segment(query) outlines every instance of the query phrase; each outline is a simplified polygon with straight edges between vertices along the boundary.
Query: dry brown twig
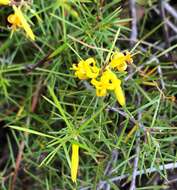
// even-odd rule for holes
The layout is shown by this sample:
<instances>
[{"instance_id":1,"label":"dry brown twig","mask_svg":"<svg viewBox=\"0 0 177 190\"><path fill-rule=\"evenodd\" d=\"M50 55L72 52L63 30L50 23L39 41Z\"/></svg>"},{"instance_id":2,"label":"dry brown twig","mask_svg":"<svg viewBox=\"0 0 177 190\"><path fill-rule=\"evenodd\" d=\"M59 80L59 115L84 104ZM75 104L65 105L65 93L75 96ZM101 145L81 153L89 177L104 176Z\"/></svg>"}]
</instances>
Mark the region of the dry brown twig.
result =
<instances>
[{"instance_id":1,"label":"dry brown twig","mask_svg":"<svg viewBox=\"0 0 177 190\"><path fill-rule=\"evenodd\" d=\"M26 141L22 140L19 146L18 153L16 160L14 173L12 181L10 186L10 190L14 190L16 182L16 181L18 174L21 162L22 162L22 159L25 146L25 142ZM34 94L32 98L31 108L31 112L35 112L35 110L36 110L40 95L41 89L43 86L43 80L42 76L41 76L36 86L36 88L34 92ZM30 117L27 117L26 123L27 127L30 123ZM25 139L28 135L28 133L25 133Z\"/></svg>"},{"instance_id":2,"label":"dry brown twig","mask_svg":"<svg viewBox=\"0 0 177 190\"><path fill-rule=\"evenodd\" d=\"M10 188L10 190L13 190L15 187L16 180L18 175L18 173L20 166L22 160L23 152L25 145L24 141L21 141L21 142L19 146L18 154L16 159L15 168L12 181Z\"/></svg>"}]
</instances>

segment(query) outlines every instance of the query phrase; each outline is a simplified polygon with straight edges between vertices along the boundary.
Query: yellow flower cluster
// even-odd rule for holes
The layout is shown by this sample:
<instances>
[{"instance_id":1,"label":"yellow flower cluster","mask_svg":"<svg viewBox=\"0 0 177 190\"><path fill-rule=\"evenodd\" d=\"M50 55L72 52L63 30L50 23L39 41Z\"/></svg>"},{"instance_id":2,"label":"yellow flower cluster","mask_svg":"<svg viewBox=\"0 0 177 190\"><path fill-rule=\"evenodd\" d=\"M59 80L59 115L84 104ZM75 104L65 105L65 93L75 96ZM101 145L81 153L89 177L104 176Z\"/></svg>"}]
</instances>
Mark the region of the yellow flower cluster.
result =
<instances>
[{"instance_id":1,"label":"yellow flower cluster","mask_svg":"<svg viewBox=\"0 0 177 190\"><path fill-rule=\"evenodd\" d=\"M9 15L7 19L8 21L11 25L12 32L16 31L16 29L21 28L22 30L23 28L26 33L27 37L34 41L35 40L35 36L30 26L24 16L19 5L19 7L16 7L14 4L13 6L11 0L0 0L0 5L12 5L14 13Z\"/></svg>"},{"instance_id":2,"label":"yellow flower cluster","mask_svg":"<svg viewBox=\"0 0 177 190\"><path fill-rule=\"evenodd\" d=\"M111 71L111 68L116 69L121 72L126 70L127 68L127 64L129 64L133 62L130 52L127 51L123 53L121 52L117 52L113 54L110 62L104 70L96 66L96 61L92 58L88 58L88 59L84 61L85 60L80 61L77 65L75 64L74 63L71 69L75 71L75 76L82 80L89 79L91 80L91 84L96 88L96 95L99 96L106 96L108 90L114 91L115 94L118 101L121 106L125 106L125 97L121 87L121 80L117 78L117 77L113 71Z\"/></svg>"}]
</instances>

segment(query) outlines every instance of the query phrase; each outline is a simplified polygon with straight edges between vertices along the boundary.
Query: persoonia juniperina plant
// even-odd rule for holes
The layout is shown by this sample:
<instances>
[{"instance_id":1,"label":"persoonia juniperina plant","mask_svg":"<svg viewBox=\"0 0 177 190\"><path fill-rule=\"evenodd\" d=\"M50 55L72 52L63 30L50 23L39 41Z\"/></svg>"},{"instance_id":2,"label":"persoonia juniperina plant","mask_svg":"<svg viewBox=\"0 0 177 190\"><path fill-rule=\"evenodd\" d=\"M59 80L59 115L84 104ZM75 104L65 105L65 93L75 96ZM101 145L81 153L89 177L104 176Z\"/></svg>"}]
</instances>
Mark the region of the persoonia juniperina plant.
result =
<instances>
[{"instance_id":1,"label":"persoonia juniperina plant","mask_svg":"<svg viewBox=\"0 0 177 190\"><path fill-rule=\"evenodd\" d=\"M98 67L94 58L89 58L85 60L81 60L78 64L73 64L71 70L75 71L75 76L81 80L88 80L91 84L96 90L96 96L103 97L107 95L108 91L113 91L119 104L123 107L126 105L126 102L124 93L121 86L121 80L118 78L114 72L114 70L116 70L120 72L124 72L127 68L127 64L131 64L133 61L132 57L129 51L125 51L123 52L116 52L112 54L110 62L101 68ZM73 143L72 146L71 167L71 178L74 183L76 183L78 167L79 165L79 146L77 143Z\"/></svg>"}]
</instances>

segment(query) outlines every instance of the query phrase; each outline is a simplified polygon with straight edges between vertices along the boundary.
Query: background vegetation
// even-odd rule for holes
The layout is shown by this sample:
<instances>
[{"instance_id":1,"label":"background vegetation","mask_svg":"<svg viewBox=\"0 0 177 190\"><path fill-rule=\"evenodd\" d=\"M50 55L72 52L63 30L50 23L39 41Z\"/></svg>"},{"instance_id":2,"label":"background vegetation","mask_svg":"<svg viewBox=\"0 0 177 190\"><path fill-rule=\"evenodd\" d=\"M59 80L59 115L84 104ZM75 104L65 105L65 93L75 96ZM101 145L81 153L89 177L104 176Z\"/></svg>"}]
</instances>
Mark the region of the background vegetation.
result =
<instances>
[{"instance_id":1,"label":"background vegetation","mask_svg":"<svg viewBox=\"0 0 177 190\"><path fill-rule=\"evenodd\" d=\"M176 125L177 114L176 90L177 86L176 79L177 72L176 67L177 30L176 26L177 20L176 1L166 1L138 0L137 2L124 0L102 0L98 1L70 0L63 1L37 0L36 1L24 2L23 9L26 15L31 21L31 26L36 36L36 42L30 41L21 30L16 31L10 39L10 31L7 21L7 16L12 12L12 8L8 6L1 6L0 11L0 129L0 166L1 170L0 175L1 189L49 190L70 189L76 188L82 190L91 189L132 189L142 190L147 189L176 189L177 146ZM104 65L111 50L127 50L132 52L134 63L128 66L127 74L116 73L122 80L122 86L125 92L127 105L126 109L122 109L118 104L113 94L104 98L96 97L94 89L86 82L78 80L70 69L73 63L77 63L81 58L86 59L93 56L100 67ZM70 166L71 146L74 134L78 135L80 150L79 172L77 184L73 184L70 177ZM52 53L52 59L46 58Z\"/></svg>"}]
</instances>

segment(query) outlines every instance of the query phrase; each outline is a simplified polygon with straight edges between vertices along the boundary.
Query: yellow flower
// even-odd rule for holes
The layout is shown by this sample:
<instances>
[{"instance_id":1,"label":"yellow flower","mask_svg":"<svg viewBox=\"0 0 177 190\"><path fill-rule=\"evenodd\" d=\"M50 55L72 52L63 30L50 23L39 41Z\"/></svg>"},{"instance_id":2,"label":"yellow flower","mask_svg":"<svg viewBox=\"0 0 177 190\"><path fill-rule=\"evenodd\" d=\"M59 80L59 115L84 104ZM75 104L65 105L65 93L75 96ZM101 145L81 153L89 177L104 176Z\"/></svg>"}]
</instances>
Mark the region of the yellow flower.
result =
<instances>
[{"instance_id":1,"label":"yellow flower","mask_svg":"<svg viewBox=\"0 0 177 190\"><path fill-rule=\"evenodd\" d=\"M71 165L71 178L74 183L76 183L78 169L79 161L79 145L74 143L73 145L72 143L72 150Z\"/></svg>"},{"instance_id":2,"label":"yellow flower","mask_svg":"<svg viewBox=\"0 0 177 190\"><path fill-rule=\"evenodd\" d=\"M79 65L73 64L71 69L74 70L75 70L75 76L82 80L84 80L88 78L86 72L85 66L85 62L83 61L81 61L77 64Z\"/></svg>"},{"instance_id":3,"label":"yellow flower","mask_svg":"<svg viewBox=\"0 0 177 190\"><path fill-rule=\"evenodd\" d=\"M106 96L107 92L107 90L106 86L103 81L97 81L96 79L92 79L91 82L91 84L95 86L96 90L96 95L100 97L105 96Z\"/></svg>"},{"instance_id":4,"label":"yellow flower","mask_svg":"<svg viewBox=\"0 0 177 190\"><path fill-rule=\"evenodd\" d=\"M0 5L9 5L11 1L9 0L0 0Z\"/></svg>"},{"instance_id":5,"label":"yellow flower","mask_svg":"<svg viewBox=\"0 0 177 190\"><path fill-rule=\"evenodd\" d=\"M79 65L73 64L73 65L71 69L74 70L75 70L75 77L76 75L79 79L84 80L89 78L93 79L91 78L96 78L98 75L100 70L96 65L96 63L94 59L92 58L88 58L88 59L84 61L84 60L81 61L77 64Z\"/></svg>"},{"instance_id":6,"label":"yellow flower","mask_svg":"<svg viewBox=\"0 0 177 190\"><path fill-rule=\"evenodd\" d=\"M106 70L101 77L101 80L105 85L108 90L114 90L116 86L116 85L120 85L121 82L114 73L110 70Z\"/></svg>"},{"instance_id":7,"label":"yellow flower","mask_svg":"<svg viewBox=\"0 0 177 190\"><path fill-rule=\"evenodd\" d=\"M96 90L96 95L99 96L105 96L107 94L107 90L114 90L117 85L120 85L121 82L112 71L108 70L106 70L102 75L100 79L100 81L95 80L97 79L92 79L91 82L92 85L95 86Z\"/></svg>"},{"instance_id":8,"label":"yellow flower","mask_svg":"<svg viewBox=\"0 0 177 190\"><path fill-rule=\"evenodd\" d=\"M121 87L121 80L117 78L117 77L112 71L108 70L106 70L102 75L100 79L100 81L95 80L97 79L93 79L92 78L91 83L96 89L96 95L99 96L106 96L107 92L107 90L114 90L114 92L118 101L121 106L124 106L125 104L125 97Z\"/></svg>"},{"instance_id":9,"label":"yellow flower","mask_svg":"<svg viewBox=\"0 0 177 190\"><path fill-rule=\"evenodd\" d=\"M121 106L125 106L125 98L124 94L120 85L117 85L117 86L114 90L116 97L118 101Z\"/></svg>"},{"instance_id":10,"label":"yellow flower","mask_svg":"<svg viewBox=\"0 0 177 190\"><path fill-rule=\"evenodd\" d=\"M23 28L25 30L26 34L30 39L34 41L35 40L35 36L31 28L30 29L30 25L27 22L19 6L18 9L14 4L13 6L14 14L9 15L8 17L8 21L11 25L12 23L12 29L13 31L17 29L18 28Z\"/></svg>"},{"instance_id":11,"label":"yellow flower","mask_svg":"<svg viewBox=\"0 0 177 190\"><path fill-rule=\"evenodd\" d=\"M19 27L23 26L21 24L21 22L19 18L16 14L10 14L8 17L8 22L12 24L12 29L14 30L18 27Z\"/></svg>"},{"instance_id":12,"label":"yellow flower","mask_svg":"<svg viewBox=\"0 0 177 190\"><path fill-rule=\"evenodd\" d=\"M111 60L110 65L111 68L115 68L119 71L121 72L126 70L127 68L127 63L130 64L133 62L133 58L132 60L130 52L127 51L123 53L122 52L118 52L114 53Z\"/></svg>"}]
</instances>

